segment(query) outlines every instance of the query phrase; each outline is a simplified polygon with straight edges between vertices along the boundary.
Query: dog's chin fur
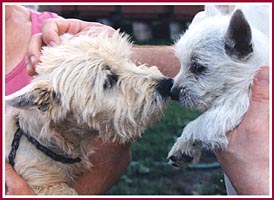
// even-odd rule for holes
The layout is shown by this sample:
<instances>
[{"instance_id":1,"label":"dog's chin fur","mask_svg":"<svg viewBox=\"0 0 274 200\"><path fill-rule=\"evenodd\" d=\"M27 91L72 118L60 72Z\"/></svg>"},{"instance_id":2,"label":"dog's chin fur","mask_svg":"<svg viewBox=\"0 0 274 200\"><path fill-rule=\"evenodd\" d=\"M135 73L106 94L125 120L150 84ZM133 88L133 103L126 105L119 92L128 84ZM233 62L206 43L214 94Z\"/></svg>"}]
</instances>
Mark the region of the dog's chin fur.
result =
<instances>
[{"instance_id":1,"label":"dog's chin fur","mask_svg":"<svg viewBox=\"0 0 274 200\"><path fill-rule=\"evenodd\" d=\"M160 117L169 97L164 93L170 90L172 80L164 77L156 67L136 66L130 59L131 46L128 41L127 37L115 32L111 37L104 33L94 36L88 34L75 37L64 34L62 44L56 47L44 47L41 62L37 68L38 75L28 86L6 98L6 102L10 107L10 112L6 116L6 159L10 151L12 140L17 128L16 121L18 120L22 129L37 139L50 149L59 154L74 158L79 156L82 162L74 164L64 164L53 160L39 151L25 137L21 139L15 159L15 169L19 175L23 177L37 194L47 194L56 195L77 194L69 185L81 173L93 167L89 160L89 156L93 152L92 143L96 137L106 141L109 140L121 143L132 141L139 137L146 127L147 127Z\"/></svg>"},{"instance_id":2,"label":"dog's chin fur","mask_svg":"<svg viewBox=\"0 0 274 200\"><path fill-rule=\"evenodd\" d=\"M199 160L200 150L197 154L197 149L201 150L201 146L212 150L216 148L225 148L228 144L226 133L237 126L248 109L249 105L249 100L253 78L259 67L267 65L269 60L268 38L266 34L250 26L240 11L236 11L230 15L221 15L221 13L211 13L206 16L206 13L200 13L190 26L186 32L176 44L176 54L180 61L181 67L179 74L175 78L172 90L176 94L176 98L181 105L205 111L201 116L186 126L182 134L172 148L168 156L173 164L179 163L183 159L184 155L194 158L189 164ZM237 38L235 39L237 32L234 27L236 24L243 29L241 34L247 36L242 39L243 43L247 41L247 45L241 43L237 44ZM256 12L258 8L253 7L253 11ZM192 144L197 142L200 144L193 146ZM236 50L237 45L241 47ZM251 34L251 41L248 40Z\"/></svg>"}]
</instances>

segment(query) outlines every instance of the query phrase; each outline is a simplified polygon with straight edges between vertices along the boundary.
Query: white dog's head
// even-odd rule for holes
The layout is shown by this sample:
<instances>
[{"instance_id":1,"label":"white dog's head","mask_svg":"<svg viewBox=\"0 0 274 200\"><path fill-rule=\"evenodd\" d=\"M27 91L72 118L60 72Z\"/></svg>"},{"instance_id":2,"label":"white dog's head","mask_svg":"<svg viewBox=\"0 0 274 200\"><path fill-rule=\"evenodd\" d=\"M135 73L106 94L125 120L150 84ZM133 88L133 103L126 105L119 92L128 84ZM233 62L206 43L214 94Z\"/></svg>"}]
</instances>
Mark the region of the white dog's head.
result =
<instances>
[{"instance_id":1,"label":"white dog's head","mask_svg":"<svg viewBox=\"0 0 274 200\"><path fill-rule=\"evenodd\" d=\"M127 40L126 36L122 36L117 32L110 37L105 33L94 36L90 35L81 35L77 37L63 36L63 41L62 45L55 47L45 47L41 59L41 63L37 68L38 76L25 88L7 98L8 105L34 113L32 115L43 116L55 124L66 124L71 127L73 121L77 122L77 126L83 127L87 126L107 135L101 136L107 138L112 137L127 140L138 137L143 130L152 122L160 116L163 108L169 97L167 97L174 80L164 77L156 67L136 66L130 59L131 47Z\"/></svg>"},{"instance_id":2,"label":"white dog's head","mask_svg":"<svg viewBox=\"0 0 274 200\"><path fill-rule=\"evenodd\" d=\"M260 46L261 41L258 41L262 34L258 31L252 29L241 10L236 10L231 16L219 14L210 14L205 17L203 13L196 17L186 32L176 44L176 53L180 61L181 65L180 71L176 77L171 92L174 99L186 106L197 108L203 110L207 109L211 106L215 99L235 87L248 87L257 68L268 60L268 45L264 42Z\"/></svg>"}]
</instances>

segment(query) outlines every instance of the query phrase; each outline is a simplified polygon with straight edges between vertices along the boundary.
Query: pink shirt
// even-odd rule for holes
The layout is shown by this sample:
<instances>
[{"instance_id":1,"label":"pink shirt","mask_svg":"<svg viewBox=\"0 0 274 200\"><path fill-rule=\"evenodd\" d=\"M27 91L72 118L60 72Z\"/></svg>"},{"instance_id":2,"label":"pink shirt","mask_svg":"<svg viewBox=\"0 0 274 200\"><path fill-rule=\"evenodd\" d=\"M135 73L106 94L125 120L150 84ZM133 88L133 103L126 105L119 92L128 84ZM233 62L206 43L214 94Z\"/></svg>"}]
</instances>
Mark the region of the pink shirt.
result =
<instances>
[{"instance_id":1,"label":"pink shirt","mask_svg":"<svg viewBox=\"0 0 274 200\"><path fill-rule=\"evenodd\" d=\"M5 94L6 96L11 94L22 88L28 84L31 80L31 78L27 73L25 61L26 57L25 55L24 57L18 65L14 67L12 71L11 71L5 75ZM41 25L43 21L49 18L55 18L59 16L54 13L46 12L36 12L32 10L29 10L31 16L32 28L32 35L41 32Z\"/></svg>"}]
</instances>

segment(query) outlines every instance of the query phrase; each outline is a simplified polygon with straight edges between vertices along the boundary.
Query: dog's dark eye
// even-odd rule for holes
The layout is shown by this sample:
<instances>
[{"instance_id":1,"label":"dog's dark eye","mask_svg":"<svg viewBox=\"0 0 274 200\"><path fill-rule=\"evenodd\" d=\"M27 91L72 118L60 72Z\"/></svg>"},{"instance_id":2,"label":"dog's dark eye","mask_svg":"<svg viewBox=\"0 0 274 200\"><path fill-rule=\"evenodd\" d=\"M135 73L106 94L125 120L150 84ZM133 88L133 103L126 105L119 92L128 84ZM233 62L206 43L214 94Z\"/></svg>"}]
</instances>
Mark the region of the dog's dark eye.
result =
<instances>
[{"instance_id":1,"label":"dog's dark eye","mask_svg":"<svg viewBox=\"0 0 274 200\"><path fill-rule=\"evenodd\" d=\"M190 70L192 73L198 75L203 73L206 69L206 67L196 62L193 62L191 65Z\"/></svg>"},{"instance_id":2,"label":"dog's dark eye","mask_svg":"<svg viewBox=\"0 0 274 200\"><path fill-rule=\"evenodd\" d=\"M114 74L108 74L103 86L104 90L109 89L111 89L115 84L116 86L116 84L118 80L118 75Z\"/></svg>"}]
</instances>

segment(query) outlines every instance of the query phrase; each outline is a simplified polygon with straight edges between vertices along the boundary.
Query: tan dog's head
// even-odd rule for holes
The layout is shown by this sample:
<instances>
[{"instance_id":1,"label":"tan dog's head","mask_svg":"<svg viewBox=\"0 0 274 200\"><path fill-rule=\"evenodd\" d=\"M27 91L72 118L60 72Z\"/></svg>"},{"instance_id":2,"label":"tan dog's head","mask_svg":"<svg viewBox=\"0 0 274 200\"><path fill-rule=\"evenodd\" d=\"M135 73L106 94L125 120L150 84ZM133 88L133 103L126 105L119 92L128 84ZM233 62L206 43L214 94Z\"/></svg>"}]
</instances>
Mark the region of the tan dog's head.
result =
<instances>
[{"instance_id":1,"label":"tan dog's head","mask_svg":"<svg viewBox=\"0 0 274 200\"><path fill-rule=\"evenodd\" d=\"M173 83L172 79L169 79L163 76L156 67L136 66L130 59L130 51L131 47L126 37L115 32L111 37L104 33L95 36L85 35L81 35L77 37L73 37L69 35L64 35L62 44L56 47L44 47L41 62L37 69L38 74L29 85L11 96L7 97L7 104L13 107L30 111L32 110L43 115L47 116L48 119L57 123L69 117L77 121L78 125L85 124L94 129L107 134L105 137L112 137L126 141L138 137L143 130L152 122L159 117L166 102L169 98L168 95Z\"/></svg>"}]
</instances>

